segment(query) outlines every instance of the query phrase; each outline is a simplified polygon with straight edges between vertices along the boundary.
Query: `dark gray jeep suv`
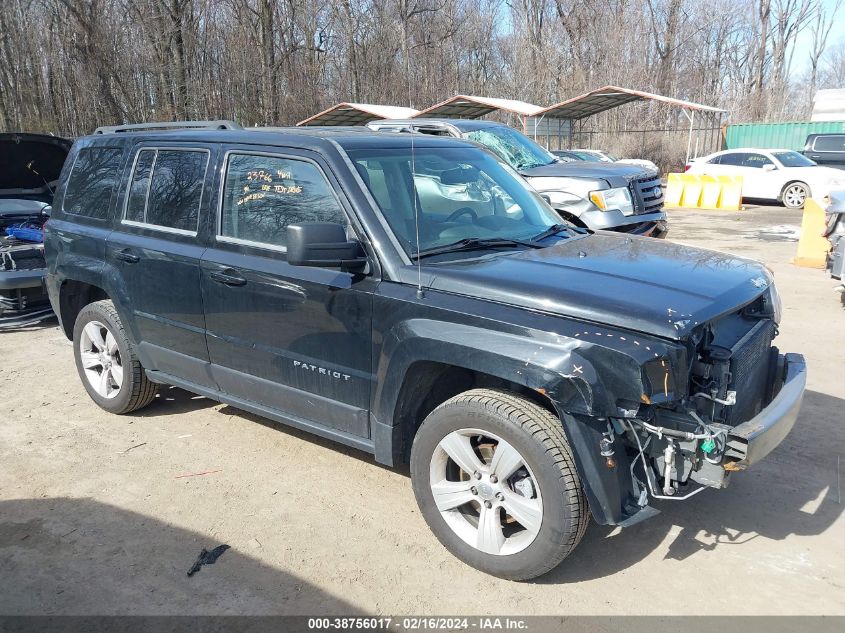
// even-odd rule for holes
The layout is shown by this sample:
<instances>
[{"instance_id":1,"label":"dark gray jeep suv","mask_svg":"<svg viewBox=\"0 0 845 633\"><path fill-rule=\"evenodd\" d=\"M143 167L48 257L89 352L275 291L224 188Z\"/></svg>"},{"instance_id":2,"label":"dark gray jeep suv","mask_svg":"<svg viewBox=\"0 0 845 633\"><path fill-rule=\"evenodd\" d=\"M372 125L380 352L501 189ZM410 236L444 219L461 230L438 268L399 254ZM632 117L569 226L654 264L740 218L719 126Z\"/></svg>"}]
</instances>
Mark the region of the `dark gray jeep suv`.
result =
<instances>
[{"instance_id":1,"label":"dark gray jeep suv","mask_svg":"<svg viewBox=\"0 0 845 633\"><path fill-rule=\"evenodd\" d=\"M652 239L572 228L510 168L491 153L464 140L348 129L239 129L108 133L78 139L65 163L45 241L48 293L72 346L81 381L93 401L108 411L125 415L153 402L158 385L172 385L372 453L383 465L409 462L413 488L423 516L445 547L470 565L502 577L527 580L558 565L581 540L590 515L600 524L629 525L653 515L652 498L684 500L709 487L724 488L731 474L759 461L785 437L796 419L805 387L804 358L773 348L781 306L769 272L756 262Z\"/></svg>"}]
</instances>

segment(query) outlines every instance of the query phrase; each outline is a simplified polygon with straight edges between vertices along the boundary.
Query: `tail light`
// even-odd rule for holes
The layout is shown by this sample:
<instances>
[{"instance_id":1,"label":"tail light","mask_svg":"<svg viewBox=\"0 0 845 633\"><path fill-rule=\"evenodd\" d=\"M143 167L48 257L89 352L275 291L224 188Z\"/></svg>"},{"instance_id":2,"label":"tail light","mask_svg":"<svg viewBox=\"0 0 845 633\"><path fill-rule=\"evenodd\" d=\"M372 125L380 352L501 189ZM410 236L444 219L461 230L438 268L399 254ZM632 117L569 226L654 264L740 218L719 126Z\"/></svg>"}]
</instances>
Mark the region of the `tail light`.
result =
<instances>
[{"instance_id":1,"label":"tail light","mask_svg":"<svg viewBox=\"0 0 845 633\"><path fill-rule=\"evenodd\" d=\"M692 166L691 163L687 163L686 165L685 163L684 172L690 171L689 170L691 167Z\"/></svg>"}]
</instances>

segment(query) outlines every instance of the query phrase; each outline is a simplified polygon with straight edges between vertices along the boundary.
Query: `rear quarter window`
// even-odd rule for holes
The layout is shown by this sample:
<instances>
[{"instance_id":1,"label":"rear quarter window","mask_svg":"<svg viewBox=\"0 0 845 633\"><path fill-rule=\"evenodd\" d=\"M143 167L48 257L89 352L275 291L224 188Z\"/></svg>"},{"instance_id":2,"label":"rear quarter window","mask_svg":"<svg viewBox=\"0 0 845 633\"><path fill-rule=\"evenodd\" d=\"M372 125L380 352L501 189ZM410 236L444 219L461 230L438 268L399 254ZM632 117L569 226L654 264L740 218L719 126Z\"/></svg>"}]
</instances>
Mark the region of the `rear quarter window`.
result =
<instances>
[{"instance_id":1,"label":"rear quarter window","mask_svg":"<svg viewBox=\"0 0 845 633\"><path fill-rule=\"evenodd\" d=\"M845 152L845 135L831 135L827 136L820 136L815 139L813 145L813 150L823 152Z\"/></svg>"},{"instance_id":2,"label":"rear quarter window","mask_svg":"<svg viewBox=\"0 0 845 633\"><path fill-rule=\"evenodd\" d=\"M747 157L747 153L730 153L721 155L720 163L721 165L738 166L742 165Z\"/></svg>"},{"instance_id":3,"label":"rear quarter window","mask_svg":"<svg viewBox=\"0 0 845 633\"><path fill-rule=\"evenodd\" d=\"M80 149L77 155L67 182L62 209L66 213L105 220L108 215L112 195L118 185L123 152L121 148L94 147Z\"/></svg>"}]
</instances>

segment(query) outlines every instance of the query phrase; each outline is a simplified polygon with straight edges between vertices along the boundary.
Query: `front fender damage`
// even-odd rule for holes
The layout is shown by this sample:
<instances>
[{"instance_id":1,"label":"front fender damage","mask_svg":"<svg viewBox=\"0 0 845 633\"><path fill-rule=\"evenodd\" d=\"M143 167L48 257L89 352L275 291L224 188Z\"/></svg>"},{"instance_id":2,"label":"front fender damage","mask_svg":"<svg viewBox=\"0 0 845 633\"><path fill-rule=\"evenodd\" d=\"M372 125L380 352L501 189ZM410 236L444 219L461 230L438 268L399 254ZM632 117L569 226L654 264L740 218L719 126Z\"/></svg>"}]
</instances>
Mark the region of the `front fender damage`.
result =
<instances>
[{"instance_id":1,"label":"front fender damage","mask_svg":"<svg viewBox=\"0 0 845 633\"><path fill-rule=\"evenodd\" d=\"M539 330L515 332L492 331L487 327L450 323L448 329L436 320L415 319L404 321L387 335L379 364L378 392L375 396L378 419L392 419L403 378L415 362L438 362L497 377L529 388L548 398L558 415L573 449L576 465L595 519L602 524L617 524L628 520L640 508L635 504L629 463L619 437L615 437L617 460L612 468L601 454L600 443L607 429L608 419L633 416L646 394L643 366L652 359L667 359L667 366L676 366L683 361L678 347L655 339L641 338L606 328L577 326L568 331L551 332Z\"/></svg>"}]
</instances>

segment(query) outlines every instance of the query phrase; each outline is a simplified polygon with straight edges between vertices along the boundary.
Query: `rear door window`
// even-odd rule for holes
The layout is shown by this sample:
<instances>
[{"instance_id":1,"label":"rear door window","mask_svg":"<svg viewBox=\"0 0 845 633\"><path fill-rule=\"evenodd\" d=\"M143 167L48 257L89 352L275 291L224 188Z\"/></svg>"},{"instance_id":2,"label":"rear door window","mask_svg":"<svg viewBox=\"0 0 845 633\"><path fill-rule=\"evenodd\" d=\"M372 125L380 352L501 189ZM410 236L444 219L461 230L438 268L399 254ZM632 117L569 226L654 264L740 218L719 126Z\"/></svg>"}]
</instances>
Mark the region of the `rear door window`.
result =
<instances>
[{"instance_id":1,"label":"rear door window","mask_svg":"<svg viewBox=\"0 0 845 633\"><path fill-rule=\"evenodd\" d=\"M315 164L303 159L255 154L231 153L228 157L220 216L219 237L224 240L270 246L281 249L286 247L287 226L301 222L333 222L346 225L347 221L340 204L325 176Z\"/></svg>"},{"instance_id":2,"label":"rear door window","mask_svg":"<svg viewBox=\"0 0 845 633\"><path fill-rule=\"evenodd\" d=\"M105 219L108 215L112 194L118 184L123 153L123 149L104 147L82 148L78 153L69 176L62 208L67 213L100 219Z\"/></svg>"},{"instance_id":3,"label":"rear door window","mask_svg":"<svg viewBox=\"0 0 845 633\"><path fill-rule=\"evenodd\" d=\"M813 150L821 152L845 152L845 135L829 135L816 137L813 144Z\"/></svg>"},{"instance_id":4,"label":"rear door window","mask_svg":"<svg viewBox=\"0 0 845 633\"><path fill-rule=\"evenodd\" d=\"M721 159L719 164L723 165L736 166L741 166L744 162L747 154L742 152L737 152L735 153L730 153L721 155Z\"/></svg>"},{"instance_id":5,"label":"rear door window","mask_svg":"<svg viewBox=\"0 0 845 633\"><path fill-rule=\"evenodd\" d=\"M151 149L142 149L138 152L129 189L127 195L125 217L127 221L180 232L195 233L198 225L199 212L210 152L203 149Z\"/></svg>"}]
</instances>

